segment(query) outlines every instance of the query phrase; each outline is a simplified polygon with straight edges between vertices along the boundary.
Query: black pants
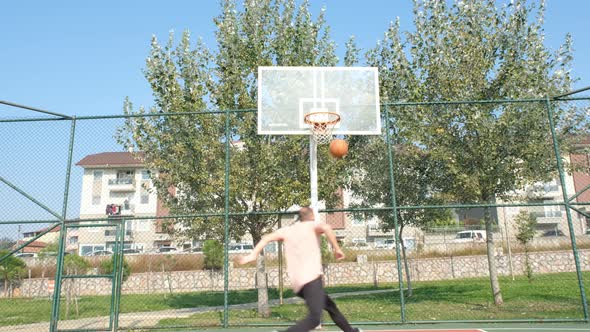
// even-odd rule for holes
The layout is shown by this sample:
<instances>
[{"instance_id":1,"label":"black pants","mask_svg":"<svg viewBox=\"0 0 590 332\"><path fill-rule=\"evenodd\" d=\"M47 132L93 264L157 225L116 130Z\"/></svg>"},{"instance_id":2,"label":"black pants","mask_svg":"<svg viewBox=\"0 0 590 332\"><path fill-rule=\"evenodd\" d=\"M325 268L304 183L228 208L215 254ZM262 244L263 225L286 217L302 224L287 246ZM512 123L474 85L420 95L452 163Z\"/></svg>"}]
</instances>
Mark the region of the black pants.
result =
<instances>
[{"instance_id":1,"label":"black pants","mask_svg":"<svg viewBox=\"0 0 590 332\"><path fill-rule=\"evenodd\" d=\"M352 328L346 319L338 309L334 302L326 293L323 286L321 277L304 285L304 287L296 294L300 297L304 299L309 311L308 315L303 319L299 321L293 326L286 330L288 332L307 332L312 330L321 324L321 315L323 310L327 311L334 322L343 332L353 332L357 330Z\"/></svg>"}]
</instances>

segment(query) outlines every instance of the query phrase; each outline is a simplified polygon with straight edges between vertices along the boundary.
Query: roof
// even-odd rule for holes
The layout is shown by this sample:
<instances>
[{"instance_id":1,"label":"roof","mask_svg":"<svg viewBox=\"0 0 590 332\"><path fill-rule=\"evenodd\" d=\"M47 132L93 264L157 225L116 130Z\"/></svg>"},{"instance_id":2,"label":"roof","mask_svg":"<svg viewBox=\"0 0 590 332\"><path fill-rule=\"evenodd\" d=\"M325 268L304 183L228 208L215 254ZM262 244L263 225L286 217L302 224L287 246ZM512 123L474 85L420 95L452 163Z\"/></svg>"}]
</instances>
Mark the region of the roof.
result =
<instances>
[{"instance_id":1,"label":"roof","mask_svg":"<svg viewBox=\"0 0 590 332\"><path fill-rule=\"evenodd\" d=\"M142 153L120 152L105 152L101 153L88 155L75 164L84 168L103 167L130 166L143 166Z\"/></svg>"},{"instance_id":2,"label":"roof","mask_svg":"<svg viewBox=\"0 0 590 332\"><path fill-rule=\"evenodd\" d=\"M34 241L30 243L25 247L32 247L45 248L47 245L47 243L40 241ZM21 245L27 242L23 240L19 240L18 242L17 240L17 245Z\"/></svg>"}]
</instances>

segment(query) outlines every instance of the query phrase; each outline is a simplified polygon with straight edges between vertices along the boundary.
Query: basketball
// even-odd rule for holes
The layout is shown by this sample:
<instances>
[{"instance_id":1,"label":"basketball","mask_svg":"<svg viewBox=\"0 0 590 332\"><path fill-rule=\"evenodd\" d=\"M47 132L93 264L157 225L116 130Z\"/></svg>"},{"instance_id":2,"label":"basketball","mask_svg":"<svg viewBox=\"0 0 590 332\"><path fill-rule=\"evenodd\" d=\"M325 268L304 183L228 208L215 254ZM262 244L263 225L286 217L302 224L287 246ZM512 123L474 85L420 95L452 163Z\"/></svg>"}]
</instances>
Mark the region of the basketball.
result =
<instances>
[{"instance_id":1,"label":"basketball","mask_svg":"<svg viewBox=\"0 0 590 332\"><path fill-rule=\"evenodd\" d=\"M345 140L341 139L333 139L330 143L329 147L329 151L331 155L335 158L341 158L347 154L348 152L348 144Z\"/></svg>"}]
</instances>

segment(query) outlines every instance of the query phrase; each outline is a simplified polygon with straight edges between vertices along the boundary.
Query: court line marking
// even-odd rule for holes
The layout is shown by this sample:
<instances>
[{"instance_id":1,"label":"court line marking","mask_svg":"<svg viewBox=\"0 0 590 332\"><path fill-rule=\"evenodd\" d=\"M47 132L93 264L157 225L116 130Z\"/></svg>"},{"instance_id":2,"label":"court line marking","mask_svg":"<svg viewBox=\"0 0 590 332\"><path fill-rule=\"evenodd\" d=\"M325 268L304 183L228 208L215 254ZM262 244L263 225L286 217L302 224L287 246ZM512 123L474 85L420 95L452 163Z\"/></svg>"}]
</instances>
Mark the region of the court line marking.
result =
<instances>
[{"instance_id":1,"label":"court line marking","mask_svg":"<svg viewBox=\"0 0 590 332\"><path fill-rule=\"evenodd\" d=\"M575 328L557 327L553 328L547 327L526 327L518 328L520 327L508 328L510 327L502 328L496 328L493 327L489 328L485 328L490 331L497 330L519 330L528 331L526 330L533 331L539 330L548 331L590 331L590 328Z\"/></svg>"}]
</instances>

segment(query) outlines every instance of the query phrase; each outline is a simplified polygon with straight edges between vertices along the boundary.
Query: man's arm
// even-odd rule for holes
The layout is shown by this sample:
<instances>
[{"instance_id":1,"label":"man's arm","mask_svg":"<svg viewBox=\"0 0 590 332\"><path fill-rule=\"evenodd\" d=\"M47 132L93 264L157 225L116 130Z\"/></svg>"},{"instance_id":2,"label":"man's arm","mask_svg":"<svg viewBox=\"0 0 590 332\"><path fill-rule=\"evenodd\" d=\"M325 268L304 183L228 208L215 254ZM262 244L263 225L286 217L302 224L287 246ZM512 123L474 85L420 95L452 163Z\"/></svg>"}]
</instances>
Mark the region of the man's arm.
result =
<instances>
[{"instance_id":1,"label":"man's arm","mask_svg":"<svg viewBox=\"0 0 590 332\"><path fill-rule=\"evenodd\" d=\"M238 258L237 262L241 265L254 261L255 261L258 256L262 251L267 244L274 241L279 241L283 239L281 235L276 232L273 232L262 237L262 238L254 248L252 252L248 255L244 255Z\"/></svg>"},{"instance_id":2,"label":"man's arm","mask_svg":"<svg viewBox=\"0 0 590 332\"><path fill-rule=\"evenodd\" d=\"M345 255L341 249L338 243L334 232L330 225L325 223L319 223L317 227L319 227L317 229L327 237L328 241L332 247L334 255L336 259L340 260L345 258Z\"/></svg>"}]
</instances>

